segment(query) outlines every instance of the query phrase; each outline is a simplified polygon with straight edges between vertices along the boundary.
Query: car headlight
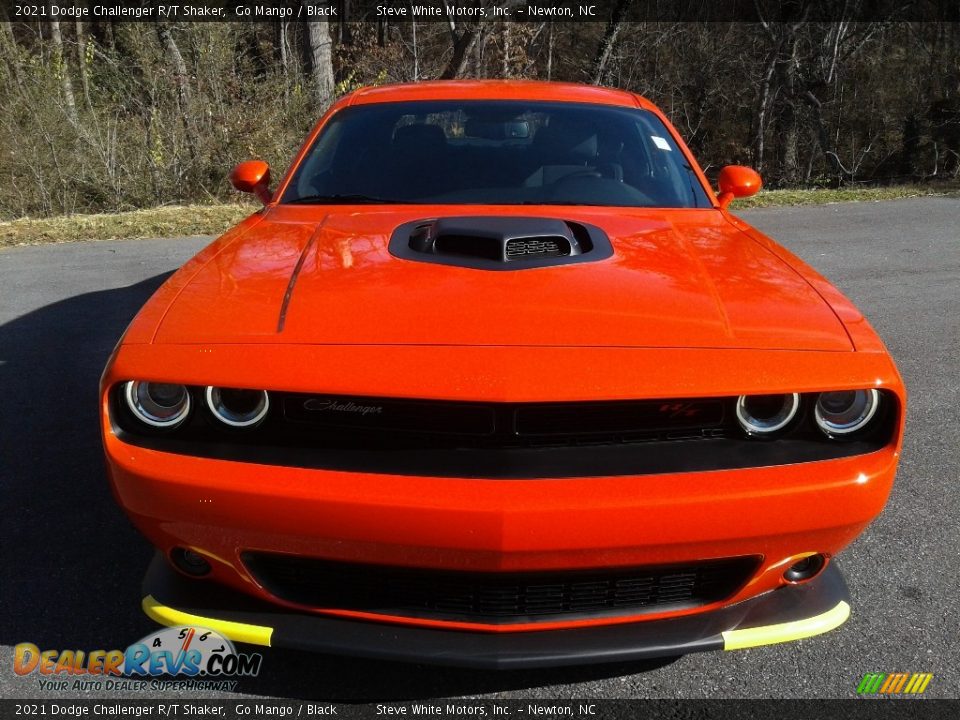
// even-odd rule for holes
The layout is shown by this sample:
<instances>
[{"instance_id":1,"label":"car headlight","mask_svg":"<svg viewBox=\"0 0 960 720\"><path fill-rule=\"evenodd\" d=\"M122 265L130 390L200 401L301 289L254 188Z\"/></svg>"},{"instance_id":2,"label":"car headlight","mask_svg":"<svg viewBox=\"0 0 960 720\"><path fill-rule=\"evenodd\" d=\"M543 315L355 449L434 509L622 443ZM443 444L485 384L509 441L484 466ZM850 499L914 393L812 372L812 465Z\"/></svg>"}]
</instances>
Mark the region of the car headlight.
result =
<instances>
[{"instance_id":1,"label":"car headlight","mask_svg":"<svg viewBox=\"0 0 960 720\"><path fill-rule=\"evenodd\" d=\"M765 436L775 433L788 425L795 417L800 406L800 397L798 393L785 394L740 396L736 404L736 414L738 422L746 433L752 436Z\"/></svg>"},{"instance_id":2,"label":"car headlight","mask_svg":"<svg viewBox=\"0 0 960 720\"><path fill-rule=\"evenodd\" d=\"M880 404L880 393L875 389L862 390L826 392L820 394L815 405L814 415L817 424L823 433L830 437L847 435L858 431L866 427L874 417Z\"/></svg>"},{"instance_id":3,"label":"car headlight","mask_svg":"<svg viewBox=\"0 0 960 720\"><path fill-rule=\"evenodd\" d=\"M182 423L191 412L191 394L184 385L176 384L132 381L127 383L124 392L127 405L137 419L148 425L159 428L173 428Z\"/></svg>"},{"instance_id":4,"label":"car headlight","mask_svg":"<svg viewBox=\"0 0 960 720\"><path fill-rule=\"evenodd\" d=\"M208 407L216 419L223 423L233 427L251 427L262 421L269 409L269 397L267 392L262 390L250 390L223 388L209 386L206 390L206 399Z\"/></svg>"}]
</instances>

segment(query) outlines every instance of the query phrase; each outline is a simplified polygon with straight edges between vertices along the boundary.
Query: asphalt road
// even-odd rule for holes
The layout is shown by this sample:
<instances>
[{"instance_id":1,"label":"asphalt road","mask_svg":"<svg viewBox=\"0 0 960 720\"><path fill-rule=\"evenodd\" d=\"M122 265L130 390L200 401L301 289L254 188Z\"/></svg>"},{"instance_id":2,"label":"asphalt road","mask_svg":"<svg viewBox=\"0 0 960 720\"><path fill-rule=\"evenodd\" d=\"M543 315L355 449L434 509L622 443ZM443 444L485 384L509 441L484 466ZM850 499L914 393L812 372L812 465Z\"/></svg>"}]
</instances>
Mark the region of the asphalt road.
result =
<instances>
[{"instance_id":1,"label":"asphalt road","mask_svg":"<svg viewBox=\"0 0 960 720\"><path fill-rule=\"evenodd\" d=\"M840 558L853 595L853 616L840 630L796 643L737 652L693 655L666 662L522 672L481 672L336 658L267 649L260 677L240 683L240 694L315 699L363 700L469 696L548 698L851 697L864 672L924 671L936 675L925 694L941 698L960 696L960 444L960 199L923 199L744 212L743 217L776 238L825 274L866 312L896 358L910 393L906 443L897 483L885 512ZM139 584L151 552L114 504L104 478L96 414L97 381L106 358L129 319L166 276L207 242L204 238L85 243L0 250L0 489L4 527L0 549L0 697L82 697L86 694L41 692L35 677L19 678L12 671L12 646L28 640L43 648L122 649L156 627L139 612Z\"/></svg>"}]
</instances>

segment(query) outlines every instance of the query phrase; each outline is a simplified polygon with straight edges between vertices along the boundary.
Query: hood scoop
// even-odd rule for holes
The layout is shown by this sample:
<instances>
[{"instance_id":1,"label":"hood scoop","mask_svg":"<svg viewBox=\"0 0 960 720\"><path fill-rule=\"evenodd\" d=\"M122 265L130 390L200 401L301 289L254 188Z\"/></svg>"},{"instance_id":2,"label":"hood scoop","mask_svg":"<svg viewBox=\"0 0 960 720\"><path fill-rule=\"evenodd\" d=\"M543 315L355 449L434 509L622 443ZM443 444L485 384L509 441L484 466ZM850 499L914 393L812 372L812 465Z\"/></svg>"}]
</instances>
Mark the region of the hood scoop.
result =
<instances>
[{"instance_id":1,"label":"hood scoop","mask_svg":"<svg viewBox=\"0 0 960 720\"><path fill-rule=\"evenodd\" d=\"M410 222L397 227L391 238L389 249L394 256L410 260L488 270L515 270L595 261L610 257L613 253L607 234L595 226L552 218L493 216L447 217Z\"/></svg>"}]
</instances>

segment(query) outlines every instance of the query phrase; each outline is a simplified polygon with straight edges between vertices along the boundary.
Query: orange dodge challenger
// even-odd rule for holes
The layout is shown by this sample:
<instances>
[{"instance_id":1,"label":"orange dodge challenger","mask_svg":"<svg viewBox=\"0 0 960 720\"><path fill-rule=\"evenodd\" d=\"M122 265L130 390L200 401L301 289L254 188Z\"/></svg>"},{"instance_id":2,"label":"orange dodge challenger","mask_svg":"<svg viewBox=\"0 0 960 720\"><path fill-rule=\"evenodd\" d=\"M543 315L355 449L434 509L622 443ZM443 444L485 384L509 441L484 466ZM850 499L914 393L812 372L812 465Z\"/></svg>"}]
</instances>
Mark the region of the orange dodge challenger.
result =
<instances>
[{"instance_id":1,"label":"orange dodge challenger","mask_svg":"<svg viewBox=\"0 0 960 720\"><path fill-rule=\"evenodd\" d=\"M105 368L100 395L104 446L115 497L158 551L144 581L143 609L159 623L203 625L242 642L384 658L502 668L588 663L748 647L811 636L839 626L849 616L848 591L832 559L881 512L892 485L901 446L906 392L890 356L861 313L814 269L727 211L731 200L759 190L758 174L738 165L721 170L717 195L674 128L651 102L628 92L569 84L475 81L365 88L339 100L320 121L275 187L265 162L243 162L231 174L236 188L256 194L265 206L200 252L163 285L134 319Z\"/></svg>"}]
</instances>

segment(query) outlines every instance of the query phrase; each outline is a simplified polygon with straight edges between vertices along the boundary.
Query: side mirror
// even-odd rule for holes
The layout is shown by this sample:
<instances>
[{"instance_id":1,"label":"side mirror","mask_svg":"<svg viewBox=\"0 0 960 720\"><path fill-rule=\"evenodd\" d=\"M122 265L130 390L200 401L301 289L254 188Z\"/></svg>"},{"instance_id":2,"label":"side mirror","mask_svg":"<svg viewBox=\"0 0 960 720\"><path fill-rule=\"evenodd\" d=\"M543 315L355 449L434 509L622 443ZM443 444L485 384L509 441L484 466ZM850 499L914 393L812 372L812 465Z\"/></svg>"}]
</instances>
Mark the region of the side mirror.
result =
<instances>
[{"instance_id":1,"label":"side mirror","mask_svg":"<svg viewBox=\"0 0 960 720\"><path fill-rule=\"evenodd\" d=\"M259 160L252 160L239 163L232 171L230 175L230 181L235 188L242 192L255 194L264 205L270 202L273 194L269 188L270 178L270 171L269 166L266 162Z\"/></svg>"},{"instance_id":2,"label":"side mirror","mask_svg":"<svg viewBox=\"0 0 960 720\"><path fill-rule=\"evenodd\" d=\"M731 165L721 169L718 180L719 190L718 200L722 208L726 208L734 198L748 197L757 193L762 186L762 180L759 174L751 168L743 166Z\"/></svg>"}]
</instances>

